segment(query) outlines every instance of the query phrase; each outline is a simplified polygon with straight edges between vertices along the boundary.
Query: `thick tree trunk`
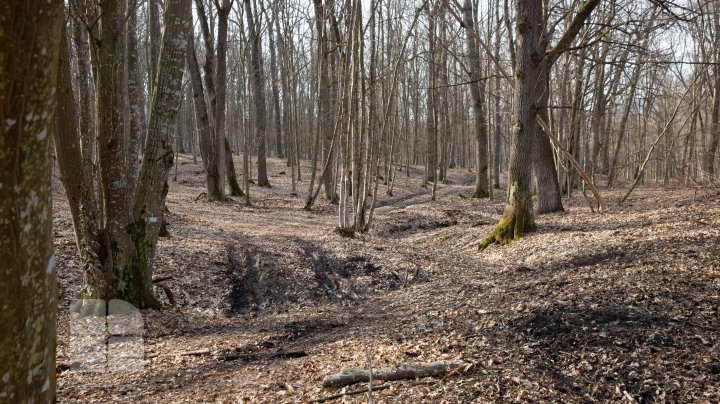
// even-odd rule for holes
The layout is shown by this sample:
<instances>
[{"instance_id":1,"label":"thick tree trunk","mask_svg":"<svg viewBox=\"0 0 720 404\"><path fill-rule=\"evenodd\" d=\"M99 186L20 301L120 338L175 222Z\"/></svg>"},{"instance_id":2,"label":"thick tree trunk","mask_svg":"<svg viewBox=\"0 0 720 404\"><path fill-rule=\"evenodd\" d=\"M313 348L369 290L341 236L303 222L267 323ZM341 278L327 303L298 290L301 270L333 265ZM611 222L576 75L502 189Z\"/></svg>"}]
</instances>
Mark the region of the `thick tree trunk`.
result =
<instances>
[{"instance_id":1,"label":"thick tree trunk","mask_svg":"<svg viewBox=\"0 0 720 404\"><path fill-rule=\"evenodd\" d=\"M0 255L0 361L0 400L17 403L49 403L55 401L55 337L57 298L55 260L53 256L52 211L51 137L55 108L58 55L63 19L63 3L34 0L0 2L0 25L4 29L0 43L0 137Z\"/></svg>"},{"instance_id":2,"label":"thick tree trunk","mask_svg":"<svg viewBox=\"0 0 720 404\"><path fill-rule=\"evenodd\" d=\"M125 153L124 126L120 85L123 75L123 63L117 63L122 54L122 33L125 27L120 22L120 0L108 0L103 3L103 8L98 25L99 40L97 44L97 99L96 106L98 143L97 141L100 183L103 199L102 207L103 227L112 242L110 246L109 259L112 264L103 275L105 283L94 284L89 281L85 298L121 297L125 295L120 281L124 275L123 270L129 264L127 252L134 249L127 228L130 223L130 193Z\"/></svg>"},{"instance_id":3,"label":"thick tree trunk","mask_svg":"<svg viewBox=\"0 0 720 404\"><path fill-rule=\"evenodd\" d=\"M114 60L116 47L112 39L121 27L116 16L119 8L115 2L107 1L99 26L100 40L98 47L98 90L99 160L104 211L102 223L95 229L92 208L81 209L84 237L91 256L98 259L99 265L86 265L84 297L106 299L123 299L140 308L160 307L151 290L152 261L163 216L164 199L167 192L167 175L173 161L170 136L182 96L181 85L187 42L184 38L190 21L190 0L173 0L166 3L165 26L159 60L152 91L153 98L147 132L147 141L137 189L134 195L127 188L124 175L125 163L121 156L126 144L117 129L121 124L118 106L119 90L112 78L120 81L122 76L111 74L118 68ZM60 134L58 138L58 160L63 178L81 169L72 165L81 165L84 158L76 159L77 145L72 143L72 128L61 121L73 114L61 111ZM87 187L82 185L86 180L83 176L79 198L85 198ZM88 201L82 200L81 206L85 206ZM108 246L107 251L100 246Z\"/></svg>"},{"instance_id":4,"label":"thick tree trunk","mask_svg":"<svg viewBox=\"0 0 720 404\"><path fill-rule=\"evenodd\" d=\"M542 24L542 3L534 0L517 0L516 5L516 60L514 72L515 82L513 93L513 106L514 104L512 139L510 150L510 163L508 175L508 199L504 214L491 234L483 240L479 246L481 250L492 244L507 244L520 238L523 233L532 231L536 228L532 209L531 180L532 176L531 167L533 143L536 135L536 116L538 112L539 90L537 81L538 75L542 74L540 66L541 60L536 56L542 53L539 47Z\"/></svg>"}]
</instances>

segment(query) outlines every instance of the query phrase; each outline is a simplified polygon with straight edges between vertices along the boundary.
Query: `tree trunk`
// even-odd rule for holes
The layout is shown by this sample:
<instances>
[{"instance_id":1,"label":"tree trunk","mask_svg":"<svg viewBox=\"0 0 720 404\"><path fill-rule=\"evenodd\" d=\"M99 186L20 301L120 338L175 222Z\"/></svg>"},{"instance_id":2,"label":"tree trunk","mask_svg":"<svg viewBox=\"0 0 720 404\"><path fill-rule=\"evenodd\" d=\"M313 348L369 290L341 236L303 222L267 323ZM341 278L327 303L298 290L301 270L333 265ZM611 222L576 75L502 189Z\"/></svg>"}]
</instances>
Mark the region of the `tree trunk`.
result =
<instances>
[{"instance_id":1,"label":"tree trunk","mask_svg":"<svg viewBox=\"0 0 720 404\"><path fill-rule=\"evenodd\" d=\"M270 49L270 63L273 105L273 130L275 133L276 140L275 144L276 154L278 158L284 158L283 141L283 127L281 123L282 117L280 102L279 75L281 74L277 65L277 58L278 50L275 45L275 41L273 31L273 24L270 20L268 30L268 34ZM273 19L279 19L277 7Z\"/></svg>"},{"instance_id":2,"label":"tree trunk","mask_svg":"<svg viewBox=\"0 0 720 404\"><path fill-rule=\"evenodd\" d=\"M230 0L219 0L215 2L217 10L218 16L216 64L215 81L215 104L213 108L215 120L215 127L214 150L216 156L218 156L218 170L219 196L221 200L225 197L224 188L224 184L227 167L222 165L220 159L226 159L229 147L226 148L227 141L226 136L226 99L227 43L228 17L231 5ZM222 6L218 2L222 1Z\"/></svg>"},{"instance_id":3,"label":"tree trunk","mask_svg":"<svg viewBox=\"0 0 720 404\"><path fill-rule=\"evenodd\" d=\"M214 175L210 175L210 170L212 147L212 137L214 133L214 129L211 125L201 76L194 46L194 34L191 29L187 34L188 44L186 51L186 58L188 67L188 71L193 92L193 97L199 141L200 152L204 167L208 171L206 176L208 195L215 193L216 183L216 179Z\"/></svg>"},{"instance_id":4,"label":"tree trunk","mask_svg":"<svg viewBox=\"0 0 720 404\"><path fill-rule=\"evenodd\" d=\"M171 134L182 97L181 88L187 41L183 40L191 25L191 0L174 0L166 2L163 34L156 80L153 84L153 96L148 123L146 148L143 157L140 180L134 196L133 213L133 220L128 230L133 241L134 251L128 254L132 258L129 268L121 272L125 288L121 297L140 308L160 306L152 295L151 284L152 265L164 212L165 200L168 191L167 178L169 171L173 164L173 155Z\"/></svg>"},{"instance_id":5,"label":"tree trunk","mask_svg":"<svg viewBox=\"0 0 720 404\"><path fill-rule=\"evenodd\" d=\"M2 364L0 390L2 401L22 403L47 403L55 401L56 374L55 363L55 337L57 298L55 260L53 256L51 146L52 119L55 112L55 88L57 77L58 55L63 19L63 2L29 1L0 2L0 26L5 27L0 44L0 165L0 262L0 347L0 360Z\"/></svg>"},{"instance_id":6,"label":"tree trunk","mask_svg":"<svg viewBox=\"0 0 720 404\"><path fill-rule=\"evenodd\" d=\"M435 110L436 92L436 80L437 70L436 66L437 60L436 56L435 31L435 18L434 11L429 10L428 21L429 19L428 32L428 70L427 103L426 156L426 180L432 182L436 181L437 153L436 112Z\"/></svg>"},{"instance_id":7,"label":"tree trunk","mask_svg":"<svg viewBox=\"0 0 720 404\"><path fill-rule=\"evenodd\" d=\"M537 188L537 213L545 213L562 211L561 190L558 179L553 150L549 138L536 121L532 126L534 133L534 150L533 167ZM548 123L548 104L550 88L549 82L551 65L546 61L542 61L539 67L536 83L539 98L537 108L537 113L544 121Z\"/></svg>"},{"instance_id":8,"label":"tree trunk","mask_svg":"<svg viewBox=\"0 0 720 404\"><path fill-rule=\"evenodd\" d=\"M147 62L148 74L149 91L153 91L152 86L155 80L155 76L157 75L158 62L160 51L161 36L162 34L160 20L160 16L162 12L163 3L159 0L148 0L147 17L148 15L148 31L149 41ZM150 99L152 99L152 92L150 92Z\"/></svg>"},{"instance_id":9,"label":"tree trunk","mask_svg":"<svg viewBox=\"0 0 720 404\"><path fill-rule=\"evenodd\" d=\"M123 63L118 62L122 54L122 32L125 26L120 23L120 0L105 0L98 24L99 41L96 45L97 51L97 94L96 98L98 162L102 195L103 221L102 225L111 240L108 262L111 263L104 273L90 276L85 293L86 298L125 297L121 280L123 276L133 276L124 273L125 266L129 265L127 252L134 249L127 229L130 222L130 194L125 153L124 123L122 113L121 90ZM94 282L99 278L105 281Z\"/></svg>"},{"instance_id":10,"label":"tree trunk","mask_svg":"<svg viewBox=\"0 0 720 404\"><path fill-rule=\"evenodd\" d=\"M479 246L481 250L492 244L507 244L520 238L522 234L536 229L532 207L531 184L531 167L533 143L536 135L536 117L540 101L538 91L544 88L537 86L537 79L542 72L540 66L541 60L536 56L542 53L539 46L542 26L542 3L532 0L516 0L516 60L514 72L515 82L513 93L513 104L515 108L513 118L512 140L510 150L510 163L508 175L508 199L504 214L491 234L483 240Z\"/></svg>"},{"instance_id":11,"label":"tree trunk","mask_svg":"<svg viewBox=\"0 0 720 404\"><path fill-rule=\"evenodd\" d=\"M485 198L489 197L488 182L487 133L487 127L483 102L483 86L480 76L480 61L478 45L475 39L474 16L472 5L470 0L465 0L463 7L464 18L466 33L466 42L468 63L470 67L470 91L473 102L474 128L476 140L476 177L475 190L473 194L473 198Z\"/></svg>"},{"instance_id":12,"label":"tree trunk","mask_svg":"<svg viewBox=\"0 0 720 404\"><path fill-rule=\"evenodd\" d=\"M715 54L715 64L712 78L714 87L713 92L710 133L709 144L704 157L704 170L709 182L715 182L715 159L718 147L720 144L720 66L716 63L720 63L720 50L716 45ZM716 3L713 17L716 36L720 29L720 12Z\"/></svg>"},{"instance_id":13,"label":"tree trunk","mask_svg":"<svg viewBox=\"0 0 720 404\"><path fill-rule=\"evenodd\" d=\"M267 176L266 157L266 116L265 81L262 66L261 43L260 28L256 23L250 0L245 0L246 17L250 34L249 40L251 45L250 56L250 62L251 84L253 88L255 107L255 111L254 121L257 152L258 180L257 185L261 187L271 187Z\"/></svg>"},{"instance_id":14,"label":"tree trunk","mask_svg":"<svg viewBox=\"0 0 720 404\"><path fill-rule=\"evenodd\" d=\"M128 155L129 181L131 190L135 189L138 175L139 166L138 155L144 145L140 142L144 139L144 131L146 127L145 104L145 97L140 67L137 42L137 11L134 6L130 8L127 20L127 64L128 84L127 88L129 104L129 134Z\"/></svg>"},{"instance_id":15,"label":"tree trunk","mask_svg":"<svg viewBox=\"0 0 720 404\"><path fill-rule=\"evenodd\" d=\"M152 261L163 215L164 198L167 193L167 175L173 161L170 136L182 96L181 85L187 42L180 39L187 33L190 16L190 0L173 0L166 3L165 26L155 82L152 90L153 98L147 132L147 141L136 192L132 194L128 191L123 174L125 167L122 152L125 148L125 139L118 135L121 122L117 112L119 93L116 81L123 79L120 75L112 76L112 72L117 70L114 38L121 27L116 16L119 9L116 2L107 1L99 26L100 41L98 45L98 92L99 160L104 209L102 223L93 229L92 209L80 211L85 228L86 248L100 261L100 265L85 265L85 282L83 295L88 298L111 299L123 299L140 308L160 307L151 290ZM84 157L77 160L63 150L74 150L58 142L58 158L61 171L76 172ZM73 130L62 129L58 140L67 142ZM69 127L61 121L72 114L60 113L61 128ZM110 247L107 251L97 245ZM84 207L88 201L82 201Z\"/></svg>"}]
</instances>

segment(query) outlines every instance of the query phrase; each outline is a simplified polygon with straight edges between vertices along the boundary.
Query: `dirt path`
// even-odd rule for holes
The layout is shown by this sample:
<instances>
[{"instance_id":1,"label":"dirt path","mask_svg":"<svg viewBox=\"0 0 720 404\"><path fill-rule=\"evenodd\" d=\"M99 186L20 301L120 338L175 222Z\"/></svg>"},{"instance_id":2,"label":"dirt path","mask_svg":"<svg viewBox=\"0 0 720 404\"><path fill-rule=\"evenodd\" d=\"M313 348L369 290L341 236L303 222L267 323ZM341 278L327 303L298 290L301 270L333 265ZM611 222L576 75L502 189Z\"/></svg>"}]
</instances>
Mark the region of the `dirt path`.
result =
<instances>
[{"instance_id":1,"label":"dirt path","mask_svg":"<svg viewBox=\"0 0 720 404\"><path fill-rule=\"evenodd\" d=\"M185 402L305 402L337 391L321 389L322 376L350 367L364 367L366 344L375 366L459 358L477 365L467 374L436 380L397 382L374 395L375 402L600 401L713 401L720 395L720 296L720 195L709 191L695 198L692 191L637 190L623 209L615 208L603 215L592 215L581 198L565 202L567 211L538 218L539 231L510 246L476 253L477 241L490 231L503 209L498 194L492 202L469 199L468 172L450 170L451 185L439 185L437 202L430 202L429 191L419 187L422 182L399 173L393 197L381 193L371 234L351 239L335 235L336 208L320 200L312 213L302 210L302 198L292 197L282 161L270 161L272 190L252 189L254 205L247 208L239 201L216 204L193 200L202 190L203 180L187 157L181 159L179 183L172 183L168 202L171 238L160 241L155 276L172 276L165 284L174 292L177 305L161 312L144 312L146 364L142 371L122 374L84 374L61 370L58 377L60 401ZM67 307L80 282L65 202L56 203L56 242L61 284L58 362L66 365L69 345ZM228 266L228 247L253 257L255 269L249 278L242 265L233 273ZM257 286L265 302L261 316L251 285ZM367 402L362 395L345 400ZM208 352L200 355L181 355L189 351ZM608 203L619 195L607 193Z\"/></svg>"}]
</instances>

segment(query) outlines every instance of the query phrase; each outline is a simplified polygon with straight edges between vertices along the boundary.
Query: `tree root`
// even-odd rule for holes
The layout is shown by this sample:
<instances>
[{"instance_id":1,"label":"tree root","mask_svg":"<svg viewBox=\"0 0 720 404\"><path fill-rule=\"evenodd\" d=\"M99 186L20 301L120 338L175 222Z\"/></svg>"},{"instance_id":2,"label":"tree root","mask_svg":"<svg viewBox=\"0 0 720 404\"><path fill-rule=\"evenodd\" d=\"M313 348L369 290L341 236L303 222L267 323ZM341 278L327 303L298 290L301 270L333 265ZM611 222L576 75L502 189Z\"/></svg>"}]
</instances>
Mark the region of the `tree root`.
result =
<instances>
[{"instance_id":1,"label":"tree root","mask_svg":"<svg viewBox=\"0 0 720 404\"><path fill-rule=\"evenodd\" d=\"M536 231L536 227L532 216L520 215L514 212L506 212L490 235L489 235L478 245L478 251L482 251L492 244L505 245L510 244L511 242L519 239L523 233Z\"/></svg>"}]
</instances>

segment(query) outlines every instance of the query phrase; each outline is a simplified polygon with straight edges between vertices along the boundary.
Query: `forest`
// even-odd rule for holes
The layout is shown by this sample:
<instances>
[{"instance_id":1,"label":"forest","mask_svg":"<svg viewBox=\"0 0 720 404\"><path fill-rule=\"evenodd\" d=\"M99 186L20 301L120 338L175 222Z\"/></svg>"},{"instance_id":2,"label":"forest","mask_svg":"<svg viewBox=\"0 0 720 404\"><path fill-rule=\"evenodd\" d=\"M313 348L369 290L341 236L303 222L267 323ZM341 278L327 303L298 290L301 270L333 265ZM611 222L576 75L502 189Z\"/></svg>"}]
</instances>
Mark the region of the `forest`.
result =
<instances>
[{"instance_id":1,"label":"forest","mask_svg":"<svg viewBox=\"0 0 720 404\"><path fill-rule=\"evenodd\" d=\"M529 402L718 403L720 392L720 0L4 0L0 2L0 403L107 402L329 402L410 403Z\"/></svg>"}]
</instances>

